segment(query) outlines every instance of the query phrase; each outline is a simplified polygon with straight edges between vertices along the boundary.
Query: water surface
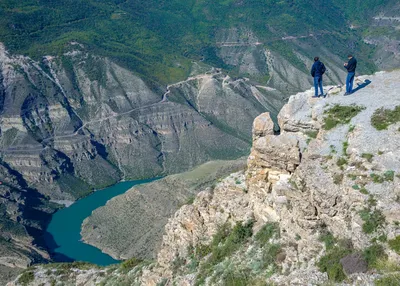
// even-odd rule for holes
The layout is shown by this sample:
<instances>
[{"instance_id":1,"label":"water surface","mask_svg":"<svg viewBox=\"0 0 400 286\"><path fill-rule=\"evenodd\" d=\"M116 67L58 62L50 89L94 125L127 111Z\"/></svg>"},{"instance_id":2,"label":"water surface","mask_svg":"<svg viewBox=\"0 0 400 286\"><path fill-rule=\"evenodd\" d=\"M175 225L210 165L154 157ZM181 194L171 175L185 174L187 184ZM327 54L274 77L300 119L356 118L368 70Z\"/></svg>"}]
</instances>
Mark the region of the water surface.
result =
<instances>
[{"instance_id":1,"label":"water surface","mask_svg":"<svg viewBox=\"0 0 400 286\"><path fill-rule=\"evenodd\" d=\"M81 225L84 219L91 215L92 211L106 204L108 200L125 192L135 185L146 183L153 181L154 179L150 180L146 180L123 182L117 184L113 186L93 193L87 197L80 200L70 206L59 211L54 214L50 223L48 226L45 238L48 247L52 253L53 259L58 262L83 261L105 266L119 262L95 247L82 242L80 233L81 229Z\"/></svg>"}]
</instances>

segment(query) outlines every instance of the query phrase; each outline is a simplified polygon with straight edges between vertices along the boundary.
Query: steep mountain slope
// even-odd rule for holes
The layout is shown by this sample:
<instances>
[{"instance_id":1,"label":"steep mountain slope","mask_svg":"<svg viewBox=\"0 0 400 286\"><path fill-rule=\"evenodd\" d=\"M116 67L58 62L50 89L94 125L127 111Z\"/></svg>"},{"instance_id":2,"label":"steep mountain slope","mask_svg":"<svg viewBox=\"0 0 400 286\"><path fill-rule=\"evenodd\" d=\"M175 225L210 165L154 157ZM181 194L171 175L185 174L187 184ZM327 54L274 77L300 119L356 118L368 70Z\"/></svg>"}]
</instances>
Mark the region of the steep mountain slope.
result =
<instances>
[{"instance_id":1,"label":"steep mountain slope","mask_svg":"<svg viewBox=\"0 0 400 286\"><path fill-rule=\"evenodd\" d=\"M214 186L199 193L193 203L185 205L169 220L156 262L141 262L133 258L120 265L102 269L85 264L44 265L31 268L9 285L40 285L60 280L65 285L162 285L343 285L397 285L400 280L400 228L399 224L400 196L400 147L400 101L396 96L399 84L400 71L392 71L358 78L359 83L372 82L349 97L343 97L340 88L332 89L327 99L313 99L311 90L292 96L277 117L283 133L274 136L273 123L267 112L256 118L253 127L253 148L248 159L247 170L232 174Z\"/></svg>"},{"instance_id":2,"label":"steep mountain slope","mask_svg":"<svg viewBox=\"0 0 400 286\"><path fill-rule=\"evenodd\" d=\"M18 231L27 237L25 245L43 247L41 236L50 216L58 207L48 201L66 204L88 194L94 189L111 185L123 179L136 179L154 177L185 171L209 160L237 158L247 153L250 146L248 127L256 115L266 110L279 110L284 96L277 91L255 86L243 79L235 80L219 71L194 65L192 77L185 81L171 85L165 90L150 86L130 71L103 57L92 55L81 44L71 43L68 51L61 58L48 56L37 62L27 57L11 55L1 45L0 54L1 86L0 109L0 183L3 218L1 237L7 240ZM35 249L31 257L26 257L27 265L36 260L37 254ZM8 242L0 244L2 249L9 249ZM17 246L14 259L19 259L18 245ZM204 68L210 71L206 74Z\"/></svg>"},{"instance_id":3,"label":"steep mountain slope","mask_svg":"<svg viewBox=\"0 0 400 286\"><path fill-rule=\"evenodd\" d=\"M262 74L248 68L247 61L253 57L257 60L263 57L253 48L253 44L269 49L295 64L303 71L309 70L304 64L302 56L311 57L322 52L330 59L334 55L342 56L350 51L357 53L362 60L369 64L362 68L362 72L372 71L376 62L371 58L375 53L373 47L363 42L364 36L375 23L373 17L381 14L394 19L398 13L398 0L367 0L279 1L275 0L261 1L242 1L238 0L220 1L173 0L169 1L115 0L43 1L25 0L21 1L3 1L0 5L0 35L8 48L17 53L28 54L36 59L48 54L55 55L62 55L66 44L74 40L89 46L98 54L113 58L148 79L152 79L156 82L172 83L189 77L191 60L200 61L229 70L234 73L243 75L248 74L255 79L265 80L266 70L262 63L257 63L256 67ZM241 35L242 39L259 39L251 44L231 38L225 31L233 29L244 29L252 33ZM391 32L387 29L375 29L374 39L384 38L398 40L398 32ZM243 56L238 57L233 54L231 61L221 56L227 46L242 50ZM388 44L377 41L379 49ZM388 53L389 57L393 57L393 50Z\"/></svg>"}]
</instances>

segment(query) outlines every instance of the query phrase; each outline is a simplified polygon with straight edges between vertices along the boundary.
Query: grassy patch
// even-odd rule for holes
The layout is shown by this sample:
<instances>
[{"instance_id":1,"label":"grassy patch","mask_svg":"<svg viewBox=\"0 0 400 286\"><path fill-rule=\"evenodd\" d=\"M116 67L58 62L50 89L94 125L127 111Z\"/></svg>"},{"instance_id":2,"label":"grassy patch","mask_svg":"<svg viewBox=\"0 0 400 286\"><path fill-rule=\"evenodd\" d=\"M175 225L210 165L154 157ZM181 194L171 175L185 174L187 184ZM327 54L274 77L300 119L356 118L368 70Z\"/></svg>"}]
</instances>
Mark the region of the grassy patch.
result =
<instances>
[{"instance_id":1,"label":"grassy patch","mask_svg":"<svg viewBox=\"0 0 400 286\"><path fill-rule=\"evenodd\" d=\"M321 272L326 272L330 281L340 282L347 278L341 265L340 260L352 252L352 248L344 243L339 243L339 244L329 248L325 256L321 257L317 264L318 267Z\"/></svg>"},{"instance_id":2,"label":"grassy patch","mask_svg":"<svg viewBox=\"0 0 400 286\"><path fill-rule=\"evenodd\" d=\"M245 224L239 221L231 231L228 224L222 225L214 236L210 246L206 247L202 249L195 249L200 252L195 254L199 256L211 254L210 256L205 262L201 264L200 269L199 275L196 277L196 281L195 285L199 285L203 284L205 280L213 271L213 267L237 251L243 243L245 243L253 234L252 229L254 222L252 221Z\"/></svg>"},{"instance_id":3,"label":"grassy patch","mask_svg":"<svg viewBox=\"0 0 400 286\"><path fill-rule=\"evenodd\" d=\"M326 130L330 130L334 128L338 125L341 124L345 124L349 123L352 118L354 117L365 108L363 107L352 105L354 106L348 106L336 105L331 108L325 111L324 113L325 115L323 128Z\"/></svg>"},{"instance_id":4,"label":"grassy patch","mask_svg":"<svg viewBox=\"0 0 400 286\"><path fill-rule=\"evenodd\" d=\"M394 180L395 172L391 170L389 170L387 171L381 175L375 174L376 173L371 173L370 176L371 177L373 182L376 183L382 183L386 181L392 181Z\"/></svg>"},{"instance_id":5,"label":"grassy patch","mask_svg":"<svg viewBox=\"0 0 400 286\"><path fill-rule=\"evenodd\" d=\"M280 237L279 228L279 224L277 223L268 223L263 226L263 227L255 236L255 240L262 244L265 244L269 242L271 238L272 239L277 239Z\"/></svg>"},{"instance_id":6,"label":"grassy patch","mask_svg":"<svg viewBox=\"0 0 400 286\"><path fill-rule=\"evenodd\" d=\"M314 139L318 137L317 136L319 132L317 131L312 130L310 131L306 131L305 134L309 137Z\"/></svg>"},{"instance_id":7,"label":"grassy patch","mask_svg":"<svg viewBox=\"0 0 400 286\"><path fill-rule=\"evenodd\" d=\"M326 232L320 235L319 240L325 244L326 248L326 253L317 263L318 268L319 266L320 271L328 273L329 280L336 282L343 281L346 277L342 266L340 262L341 259L350 254L358 252L352 247L351 241L341 240L337 240L330 232ZM387 256L382 245L375 243L362 251L362 255L368 265L369 269L375 268L382 264L382 261L387 261Z\"/></svg>"},{"instance_id":8,"label":"grassy patch","mask_svg":"<svg viewBox=\"0 0 400 286\"><path fill-rule=\"evenodd\" d=\"M377 230L385 224L385 217L381 211L382 210L376 209L371 209L371 206L367 206L369 207L365 208L359 212L359 214L364 223L362 228L364 233L369 234L376 232Z\"/></svg>"},{"instance_id":9,"label":"grassy patch","mask_svg":"<svg viewBox=\"0 0 400 286\"><path fill-rule=\"evenodd\" d=\"M364 187L363 186L360 190L360 194L361 193L365 195L368 195L369 194L368 190Z\"/></svg>"},{"instance_id":10,"label":"grassy patch","mask_svg":"<svg viewBox=\"0 0 400 286\"><path fill-rule=\"evenodd\" d=\"M343 157L342 157L338 158L338 159L336 163L338 167L339 166L341 168L343 168L345 164L346 165L348 163L347 159Z\"/></svg>"},{"instance_id":11,"label":"grassy patch","mask_svg":"<svg viewBox=\"0 0 400 286\"><path fill-rule=\"evenodd\" d=\"M126 260L122 262L120 266L122 270L127 271L128 271L139 265L139 264L143 262L142 260L136 258L133 258Z\"/></svg>"},{"instance_id":12,"label":"grassy patch","mask_svg":"<svg viewBox=\"0 0 400 286\"><path fill-rule=\"evenodd\" d=\"M342 148L343 154L343 155L347 156L347 150L349 146L349 145L348 141L347 141L343 142Z\"/></svg>"},{"instance_id":13,"label":"grassy patch","mask_svg":"<svg viewBox=\"0 0 400 286\"><path fill-rule=\"evenodd\" d=\"M387 256L382 245L376 243L367 248L363 251L363 256L366 261L368 264L369 269L374 268L376 267L377 261L382 260L387 258Z\"/></svg>"},{"instance_id":14,"label":"grassy patch","mask_svg":"<svg viewBox=\"0 0 400 286\"><path fill-rule=\"evenodd\" d=\"M195 285L204 285L206 280L213 285L221 283L221 285L266 285L265 282L260 284L251 278L254 276L250 273L262 271L264 279L279 271L279 262L286 257L280 244L273 241L280 238L280 231L278 223L266 223L253 237L253 221L245 224L238 222L232 230L228 225L222 225L214 236L212 242L207 246L198 246L194 251L199 266L195 270L198 274L196 280ZM253 265L249 268L238 266L232 257L238 255L237 252L246 249L246 246L249 241L253 242L257 255L253 257L253 254L243 254L243 260L252 258Z\"/></svg>"},{"instance_id":15,"label":"grassy patch","mask_svg":"<svg viewBox=\"0 0 400 286\"><path fill-rule=\"evenodd\" d=\"M192 205L194 203L195 199L195 198L196 197L192 196L190 197L189 197L185 204L186 205Z\"/></svg>"},{"instance_id":16,"label":"grassy patch","mask_svg":"<svg viewBox=\"0 0 400 286\"><path fill-rule=\"evenodd\" d=\"M25 271L18 279L18 283L19 283L24 286L28 285L32 282L34 281L35 277L33 271Z\"/></svg>"},{"instance_id":17,"label":"grassy patch","mask_svg":"<svg viewBox=\"0 0 400 286\"><path fill-rule=\"evenodd\" d=\"M395 251L396 253L400 255L400 236L397 236L395 239L391 240L388 241L388 243L391 249Z\"/></svg>"},{"instance_id":18,"label":"grassy patch","mask_svg":"<svg viewBox=\"0 0 400 286\"><path fill-rule=\"evenodd\" d=\"M383 177L380 176L374 173L370 174L370 176L373 182L376 183L383 183L384 181Z\"/></svg>"},{"instance_id":19,"label":"grassy patch","mask_svg":"<svg viewBox=\"0 0 400 286\"><path fill-rule=\"evenodd\" d=\"M290 179L289 182L289 183L294 189L298 190L299 188L297 184L294 180Z\"/></svg>"},{"instance_id":20,"label":"grassy patch","mask_svg":"<svg viewBox=\"0 0 400 286\"><path fill-rule=\"evenodd\" d=\"M400 121L400 106L396 106L394 110L387 109L381 108L376 110L372 116L371 119L371 124L375 129L380 130L385 130L392 124L396 123Z\"/></svg>"},{"instance_id":21,"label":"grassy patch","mask_svg":"<svg viewBox=\"0 0 400 286\"><path fill-rule=\"evenodd\" d=\"M323 232L319 237L319 241L323 242L327 250L328 250L332 249L337 242L337 241L333 235L329 232Z\"/></svg>"},{"instance_id":22,"label":"grassy patch","mask_svg":"<svg viewBox=\"0 0 400 286\"><path fill-rule=\"evenodd\" d=\"M396 286L400 285L400 274L390 274L392 275L388 275L382 278L378 279L374 281L376 286Z\"/></svg>"},{"instance_id":23,"label":"grassy patch","mask_svg":"<svg viewBox=\"0 0 400 286\"><path fill-rule=\"evenodd\" d=\"M383 174L385 182L386 181L393 181L394 179L395 172L391 170L390 170L388 171L387 171Z\"/></svg>"},{"instance_id":24,"label":"grassy patch","mask_svg":"<svg viewBox=\"0 0 400 286\"><path fill-rule=\"evenodd\" d=\"M368 153L364 153L360 156L363 158L367 160L367 161L371 163L374 156L373 154Z\"/></svg>"},{"instance_id":25,"label":"grassy patch","mask_svg":"<svg viewBox=\"0 0 400 286\"><path fill-rule=\"evenodd\" d=\"M396 261L387 259L378 259L375 264L375 269L382 273L399 272L400 270L400 266Z\"/></svg>"},{"instance_id":26,"label":"grassy patch","mask_svg":"<svg viewBox=\"0 0 400 286\"><path fill-rule=\"evenodd\" d=\"M342 183L344 175L343 177L343 174L336 174L333 176L333 180L334 184L338 185Z\"/></svg>"}]
</instances>

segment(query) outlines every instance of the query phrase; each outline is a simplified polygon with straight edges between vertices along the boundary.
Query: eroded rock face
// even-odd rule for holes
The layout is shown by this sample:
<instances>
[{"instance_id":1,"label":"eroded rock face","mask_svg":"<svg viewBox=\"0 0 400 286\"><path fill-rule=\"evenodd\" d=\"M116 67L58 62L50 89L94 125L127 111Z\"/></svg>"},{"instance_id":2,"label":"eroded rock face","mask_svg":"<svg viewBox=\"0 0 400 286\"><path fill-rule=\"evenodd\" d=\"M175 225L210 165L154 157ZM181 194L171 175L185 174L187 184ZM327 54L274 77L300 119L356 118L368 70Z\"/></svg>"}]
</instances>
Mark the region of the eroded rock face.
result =
<instances>
[{"instance_id":1,"label":"eroded rock face","mask_svg":"<svg viewBox=\"0 0 400 286\"><path fill-rule=\"evenodd\" d=\"M0 179L4 205L0 210L8 222L19 229L19 224L32 230L24 233L32 240L32 235L39 238L50 214L57 208L48 201L67 205L96 189L111 185L121 180L149 178L187 171L207 161L222 159L236 159L247 153L251 144L251 125L255 117L261 112L281 109L283 95L276 91L267 91L242 79L235 80L215 69L197 71L188 79L165 88L144 81L132 72L108 59L89 53L83 45L71 43L63 57L46 56L38 63L24 56L12 55L0 44L0 169ZM8 184L10 173L15 177L12 185ZM0 236L10 237L8 229Z\"/></svg>"}]
</instances>

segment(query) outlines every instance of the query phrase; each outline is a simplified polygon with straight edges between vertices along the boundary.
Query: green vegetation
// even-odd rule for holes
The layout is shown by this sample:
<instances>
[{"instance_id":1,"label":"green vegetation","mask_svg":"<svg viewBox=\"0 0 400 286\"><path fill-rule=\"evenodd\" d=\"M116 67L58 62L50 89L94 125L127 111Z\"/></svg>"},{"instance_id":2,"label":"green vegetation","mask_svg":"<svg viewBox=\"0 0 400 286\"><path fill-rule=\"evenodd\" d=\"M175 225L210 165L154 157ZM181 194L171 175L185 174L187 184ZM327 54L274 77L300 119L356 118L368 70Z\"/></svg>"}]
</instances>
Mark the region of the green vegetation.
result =
<instances>
[{"instance_id":1,"label":"green vegetation","mask_svg":"<svg viewBox=\"0 0 400 286\"><path fill-rule=\"evenodd\" d=\"M367 263L369 269L374 268L375 268L377 263L379 260L383 260L387 258L387 256L382 245L376 243L367 248L363 251L363 256Z\"/></svg>"},{"instance_id":2,"label":"green vegetation","mask_svg":"<svg viewBox=\"0 0 400 286\"><path fill-rule=\"evenodd\" d=\"M98 267L97 265L86 262L78 261L73 261L75 262L67 263L54 263L42 265L46 268L60 270L64 270L68 271L72 269L76 269L87 270L95 268L99 268Z\"/></svg>"},{"instance_id":3,"label":"green vegetation","mask_svg":"<svg viewBox=\"0 0 400 286\"><path fill-rule=\"evenodd\" d=\"M351 187L355 190L360 190L360 186L356 184Z\"/></svg>"},{"instance_id":4,"label":"green vegetation","mask_svg":"<svg viewBox=\"0 0 400 286\"><path fill-rule=\"evenodd\" d=\"M386 181L392 181L394 180L395 172L391 170L387 170L383 175L374 174L376 173L371 173L370 176L372 179L374 183L382 183Z\"/></svg>"},{"instance_id":5,"label":"green vegetation","mask_svg":"<svg viewBox=\"0 0 400 286\"><path fill-rule=\"evenodd\" d=\"M400 255L400 236L397 236L395 239L391 240L388 241L388 243L391 249L395 251L396 253Z\"/></svg>"},{"instance_id":6,"label":"green vegetation","mask_svg":"<svg viewBox=\"0 0 400 286\"><path fill-rule=\"evenodd\" d=\"M342 240L337 240L331 233L327 232L320 236L319 240L325 244L326 250L326 255L322 256L320 260L317 263L318 268L319 266L320 271L328 273L329 280L336 282L343 281L346 277L341 264L340 260L346 256L353 253L358 253L353 247L350 241ZM375 243L362 251L362 256L367 263L369 269L375 268L378 264L378 262L383 261L387 259L387 255L385 254L384 249L381 245Z\"/></svg>"},{"instance_id":7,"label":"green vegetation","mask_svg":"<svg viewBox=\"0 0 400 286\"><path fill-rule=\"evenodd\" d=\"M330 153L335 154L337 153L336 148L334 145L330 145Z\"/></svg>"},{"instance_id":8,"label":"green vegetation","mask_svg":"<svg viewBox=\"0 0 400 286\"><path fill-rule=\"evenodd\" d=\"M33 271L25 271L18 279L18 283L19 283L24 286L29 285L29 283L33 282L35 278L34 273Z\"/></svg>"},{"instance_id":9,"label":"green vegetation","mask_svg":"<svg viewBox=\"0 0 400 286\"><path fill-rule=\"evenodd\" d=\"M192 205L194 202L196 197L194 196L190 196L183 205Z\"/></svg>"},{"instance_id":10,"label":"green vegetation","mask_svg":"<svg viewBox=\"0 0 400 286\"><path fill-rule=\"evenodd\" d=\"M394 179L395 172L391 170L387 170L389 171L386 171L383 175L385 181L393 181Z\"/></svg>"},{"instance_id":11,"label":"green vegetation","mask_svg":"<svg viewBox=\"0 0 400 286\"><path fill-rule=\"evenodd\" d=\"M348 163L347 159L343 157L339 157L337 161L337 166L341 167L341 168Z\"/></svg>"},{"instance_id":12,"label":"green vegetation","mask_svg":"<svg viewBox=\"0 0 400 286\"><path fill-rule=\"evenodd\" d=\"M371 234L375 232L381 227L383 227L386 222L385 217L382 212L382 211L376 208L376 202L375 200L371 195L368 201L368 206L359 212L359 214L361 218L364 222L363 227L363 232L367 234Z\"/></svg>"},{"instance_id":13,"label":"green vegetation","mask_svg":"<svg viewBox=\"0 0 400 286\"><path fill-rule=\"evenodd\" d=\"M309 137L314 139L318 137L317 136L319 132L320 131L309 130L311 131L306 131L305 134Z\"/></svg>"},{"instance_id":14,"label":"green vegetation","mask_svg":"<svg viewBox=\"0 0 400 286\"><path fill-rule=\"evenodd\" d=\"M342 151L343 151L343 155L347 156L347 149L349 146L349 145L348 141L344 141L346 142L343 142Z\"/></svg>"},{"instance_id":15,"label":"green vegetation","mask_svg":"<svg viewBox=\"0 0 400 286\"><path fill-rule=\"evenodd\" d=\"M384 259L378 259L375 264L375 267L379 272L384 273L399 272L400 270L400 266L396 261L390 260L386 258L382 258Z\"/></svg>"},{"instance_id":16,"label":"green vegetation","mask_svg":"<svg viewBox=\"0 0 400 286\"><path fill-rule=\"evenodd\" d=\"M348 30L348 20L366 24L372 14L395 0L372 0L362 1L357 8L358 14L354 15L349 7L353 6L343 0L333 0L327 6L325 2L311 1L281 1L273 0L242 2L235 0L205 1L183 0L157 1L117 0L36 1L31 0L3 1L0 5L0 36L11 51L26 54L37 59L47 54L62 55L69 49L68 43L77 41L98 55L110 57L152 80L170 82L186 77L190 72L191 60L200 61L227 69L233 74L238 72L237 68L225 64L217 55L217 47L216 42L219 29L226 29L232 27L243 27L243 23L252 30L262 43L272 50L279 53L300 69L309 70L293 50L301 48L294 43L282 40L282 36L307 36L311 30L318 34L326 47L338 55L343 55L348 49L348 39L353 39L356 48L368 71L374 68L368 58L374 49L361 41L362 30ZM249 34L244 31L241 36L245 41ZM311 10L321 12L316 15L307 12ZM269 79L267 75L259 79L265 81Z\"/></svg>"},{"instance_id":17,"label":"green vegetation","mask_svg":"<svg viewBox=\"0 0 400 286\"><path fill-rule=\"evenodd\" d=\"M263 227L255 236L255 240L262 244L266 244L267 243L272 239L277 239L280 237L279 228L279 223L268 223L263 226Z\"/></svg>"},{"instance_id":18,"label":"green vegetation","mask_svg":"<svg viewBox=\"0 0 400 286\"><path fill-rule=\"evenodd\" d=\"M378 286L396 286L400 285L400 274L390 274L382 278L375 280L375 285Z\"/></svg>"},{"instance_id":19,"label":"green vegetation","mask_svg":"<svg viewBox=\"0 0 400 286\"><path fill-rule=\"evenodd\" d=\"M346 277L345 273L343 272L343 268L340 262L340 260L349 254L353 251L351 247L346 243L341 242L334 244L334 240L330 242L331 237L328 236L326 239L328 239L327 243L333 243L328 246L326 255L322 257L317 263L318 268L322 272L326 272L328 276L329 280L337 282L343 281Z\"/></svg>"},{"instance_id":20,"label":"green vegetation","mask_svg":"<svg viewBox=\"0 0 400 286\"><path fill-rule=\"evenodd\" d=\"M368 153L364 153L360 156L363 158L367 160L367 161L371 163L374 156L373 154Z\"/></svg>"},{"instance_id":21,"label":"green vegetation","mask_svg":"<svg viewBox=\"0 0 400 286\"><path fill-rule=\"evenodd\" d=\"M132 269L142 263L143 261L139 259L135 258L131 258L131 259L126 260L121 263L120 268L125 271L128 271Z\"/></svg>"},{"instance_id":22,"label":"green vegetation","mask_svg":"<svg viewBox=\"0 0 400 286\"><path fill-rule=\"evenodd\" d=\"M328 250L332 249L337 242L337 241L332 234L333 233L327 232L323 232L319 237L319 241L323 242L327 250Z\"/></svg>"},{"instance_id":23,"label":"green vegetation","mask_svg":"<svg viewBox=\"0 0 400 286\"><path fill-rule=\"evenodd\" d=\"M348 174L347 176L353 180L354 182L357 178L357 176L353 174Z\"/></svg>"},{"instance_id":24,"label":"green vegetation","mask_svg":"<svg viewBox=\"0 0 400 286\"><path fill-rule=\"evenodd\" d=\"M324 114L326 115L324 119L324 124L323 128L326 130L330 130L340 124L345 124L349 123L351 119L364 109L364 107L356 106L354 105L350 106L346 106L338 105L338 104L325 111Z\"/></svg>"},{"instance_id":25,"label":"green vegetation","mask_svg":"<svg viewBox=\"0 0 400 286\"><path fill-rule=\"evenodd\" d=\"M280 244L274 242L280 238L279 223L267 223L254 237L252 231L253 221L246 224L237 223L233 229L230 229L229 225L222 225L219 229L210 245L199 245L194 249L188 249L191 256L190 270L193 272L197 270L196 285L203 285L208 277L211 284L216 284L220 282L224 285L266 285L255 279L253 274L263 272L265 279L280 270L278 264L285 256L282 252ZM238 265L235 262L238 251L244 261L248 255L251 259L251 264L245 267ZM253 249L254 253L242 253L250 242L254 245Z\"/></svg>"},{"instance_id":26,"label":"green vegetation","mask_svg":"<svg viewBox=\"0 0 400 286\"><path fill-rule=\"evenodd\" d=\"M333 176L333 180L334 184L339 185L341 183L342 183L344 175L343 177L343 174L336 174Z\"/></svg>"},{"instance_id":27,"label":"green vegetation","mask_svg":"<svg viewBox=\"0 0 400 286\"><path fill-rule=\"evenodd\" d=\"M360 194L361 193L365 195L368 195L369 194L368 190L364 187L363 186L360 190Z\"/></svg>"},{"instance_id":28,"label":"green vegetation","mask_svg":"<svg viewBox=\"0 0 400 286\"><path fill-rule=\"evenodd\" d=\"M385 130L392 124L396 123L400 121L400 106L396 106L393 110L385 109L383 108L377 109L374 113L371 118L371 122L372 126L376 128L378 130Z\"/></svg>"},{"instance_id":29,"label":"green vegetation","mask_svg":"<svg viewBox=\"0 0 400 286\"><path fill-rule=\"evenodd\" d=\"M252 231L253 223L252 221L244 225L240 222L236 224L234 228L230 231L229 225L226 224L221 226L218 231L215 235L209 247L205 247L197 248L195 252L200 251L199 253L195 253L198 258L204 257L210 253L210 256L205 263L201 264L200 269L200 274L197 278L196 285L200 285L204 283L206 277L211 274L213 267L217 264L221 262L227 257L231 255L239 249L242 244L252 236L253 232Z\"/></svg>"},{"instance_id":30,"label":"green vegetation","mask_svg":"<svg viewBox=\"0 0 400 286\"><path fill-rule=\"evenodd\" d=\"M297 184L294 180L290 179L289 178L289 183L294 189L298 190L299 188Z\"/></svg>"}]
</instances>

